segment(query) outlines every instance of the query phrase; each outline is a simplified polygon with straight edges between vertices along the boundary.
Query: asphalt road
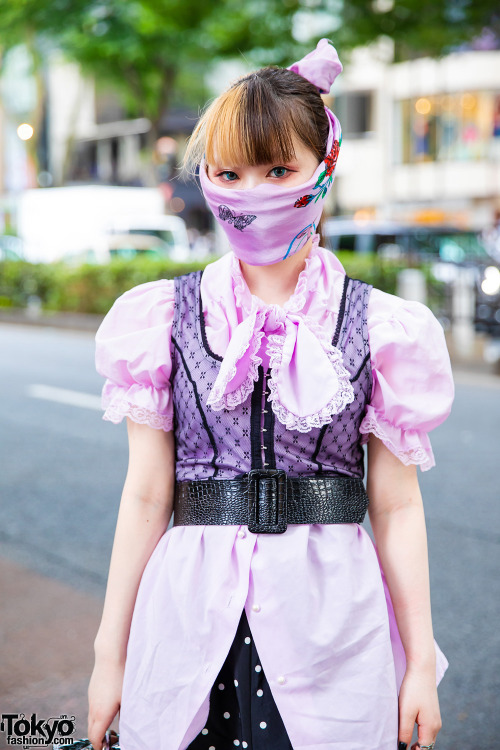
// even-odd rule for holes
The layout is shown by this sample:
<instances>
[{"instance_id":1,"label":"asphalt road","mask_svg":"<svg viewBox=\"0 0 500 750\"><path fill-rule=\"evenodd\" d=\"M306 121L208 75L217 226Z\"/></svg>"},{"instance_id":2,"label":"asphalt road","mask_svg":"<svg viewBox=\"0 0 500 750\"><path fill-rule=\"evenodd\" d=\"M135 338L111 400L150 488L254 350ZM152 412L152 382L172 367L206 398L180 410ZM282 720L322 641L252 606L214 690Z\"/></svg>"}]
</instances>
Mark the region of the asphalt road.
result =
<instances>
[{"instance_id":1,"label":"asphalt road","mask_svg":"<svg viewBox=\"0 0 500 750\"><path fill-rule=\"evenodd\" d=\"M120 494L127 466L126 428L102 421L98 399L103 380L94 371L94 342L92 334L0 324L0 558L23 566L96 601L102 602ZM439 739L439 750L500 748L500 724L498 698L500 694L500 574L500 490L500 378L456 372L456 402L450 418L430 435L438 467L420 475L427 518L435 637L451 664L439 688L443 726ZM11 592L10 608L18 606Z\"/></svg>"}]
</instances>

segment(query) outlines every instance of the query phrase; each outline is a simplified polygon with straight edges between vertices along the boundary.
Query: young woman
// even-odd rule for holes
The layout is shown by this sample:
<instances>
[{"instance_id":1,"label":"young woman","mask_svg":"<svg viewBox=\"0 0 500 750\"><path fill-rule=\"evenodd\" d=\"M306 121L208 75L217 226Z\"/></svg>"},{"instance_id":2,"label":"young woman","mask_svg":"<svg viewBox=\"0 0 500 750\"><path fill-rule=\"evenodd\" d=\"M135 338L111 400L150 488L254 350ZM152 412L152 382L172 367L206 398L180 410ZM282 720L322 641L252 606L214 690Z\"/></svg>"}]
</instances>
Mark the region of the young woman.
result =
<instances>
[{"instance_id":1,"label":"young woman","mask_svg":"<svg viewBox=\"0 0 500 750\"><path fill-rule=\"evenodd\" d=\"M391 750L410 744L415 722L421 749L432 749L441 725L437 688L448 662L433 639L424 512L416 471L435 465L427 433L447 418L453 398L452 376L442 328L426 306L392 296L348 276L334 255L319 245L318 222L334 177L341 140L340 124L321 98L342 68L334 47L324 38L311 53L288 69L264 68L240 79L208 107L195 128L185 156L186 171L198 165L201 186L210 209L228 237L231 250L201 271L138 286L118 298L97 333L97 370L107 379L103 393L104 417L116 423L127 417L130 457L117 523L102 621L95 642L96 663L89 687L89 736L95 748L119 709L121 750L227 750L232 747L274 750ZM368 443L367 493L363 484L363 444ZM361 523L368 508L375 545ZM174 525L166 531L174 508Z\"/></svg>"}]
</instances>

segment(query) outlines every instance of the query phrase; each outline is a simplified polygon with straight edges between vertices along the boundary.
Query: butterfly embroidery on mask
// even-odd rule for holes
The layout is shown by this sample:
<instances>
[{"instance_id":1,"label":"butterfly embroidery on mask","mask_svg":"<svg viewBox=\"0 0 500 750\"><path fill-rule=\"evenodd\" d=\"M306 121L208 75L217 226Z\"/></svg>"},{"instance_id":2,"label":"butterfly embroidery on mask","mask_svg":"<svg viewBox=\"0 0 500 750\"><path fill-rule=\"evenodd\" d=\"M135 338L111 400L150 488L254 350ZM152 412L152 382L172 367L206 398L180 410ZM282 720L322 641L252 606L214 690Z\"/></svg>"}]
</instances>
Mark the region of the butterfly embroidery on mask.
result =
<instances>
[{"instance_id":1,"label":"butterfly embroidery on mask","mask_svg":"<svg viewBox=\"0 0 500 750\"><path fill-rule=\"evenodd\" d=\"M342 139L334 141L330 153L324 158L325 169L320 175L313 189L319 188L318 192L302 196L294 202L294 207L302 207L306 206L314 199L315 203L320 198L324 198L333 181L333 173L336 166Z\"/></svg>"},{"instance_id":2,"label":"butterfly embroidery on mask","mask_svg":"<svg viewBox=\"0 0 500 750\"><path fill-rule=\"evenodd\" d=\"M224 205L218 205L219 213L219 218L226 221L230 224L234 224L235 228L241 231L247 226L253 222L257 217L256 215L235 215L228 206Z\"/></svg>"}]
</instances>

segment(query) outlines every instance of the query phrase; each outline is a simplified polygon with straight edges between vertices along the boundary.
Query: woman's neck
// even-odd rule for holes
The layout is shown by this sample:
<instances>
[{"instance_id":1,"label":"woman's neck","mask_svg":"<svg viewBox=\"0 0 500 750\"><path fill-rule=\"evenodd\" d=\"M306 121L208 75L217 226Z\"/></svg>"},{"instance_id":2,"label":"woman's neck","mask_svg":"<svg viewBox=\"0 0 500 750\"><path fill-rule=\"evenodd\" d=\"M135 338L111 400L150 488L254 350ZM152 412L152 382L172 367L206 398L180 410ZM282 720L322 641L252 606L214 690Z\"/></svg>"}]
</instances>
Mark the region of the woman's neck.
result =
<instances>
[{"instance_id":1,"label":"woman's neck","mask_svg":"<svg viewBox=\"0 0 500 750\"><path fill-rule=\"evenodd\" d=\"M298 252L286 259L274 264L262 266L251 265L239 259L239 261L243 276L251 293L260 298L265 304L277 304L283 306L295 290L300 272L305 268L305 260L309 255L312 246L313 238L311 237L303 248Z\"/></svg>"}]
</instances>

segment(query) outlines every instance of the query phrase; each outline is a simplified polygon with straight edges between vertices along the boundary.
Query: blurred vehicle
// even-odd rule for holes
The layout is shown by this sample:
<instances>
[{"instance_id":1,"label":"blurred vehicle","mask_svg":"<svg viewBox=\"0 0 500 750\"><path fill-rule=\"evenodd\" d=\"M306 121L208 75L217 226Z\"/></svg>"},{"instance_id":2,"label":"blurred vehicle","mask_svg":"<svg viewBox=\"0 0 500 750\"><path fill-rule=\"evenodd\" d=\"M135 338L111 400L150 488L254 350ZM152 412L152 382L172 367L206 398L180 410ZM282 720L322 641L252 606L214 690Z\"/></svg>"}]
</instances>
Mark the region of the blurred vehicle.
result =
<instances>
[{"instance_id":1,"label":"blurred vehicle","mask_svg":"<svg viewBox=\"0 0 500 750\"><path fill-rule=\"evenodd\" d=\"M70 256L86 255L89 250L99 249L103 236L110 230L110 218L121 217L126 221L135 214L143 219L151 217L156 220L164 217L165 201L161 191L157 188L92 185L39 188L22 191L16 201L17 227L19 235L23 241L25 258L30 261L51 262Z\"/></svg>"},{"instance_id":2,"label":"blurred vehicle","mask_svg":"<svg viewBox=\"0 0 500 750\"><path fill-rule=\"evenodd\" d=\"M8 260L9 261L19 261L24 259L23 244L22 240L19 237L11 235L0 235L0 261Z\"/></svg>"},{"instance_id":3,"label":"blurred vehicle","mask_svg":"<svg viewBox=\"0 0 500 750\"><path fill-rule=\"evenodd\" d=\"M323 234L328 248L334 252L339 250L366 253L377 253L383 257L392 258L404 258L408 260L408 264L424 262L479 266L483 263L492 260L478 232L471 231L451 226L408 224L386 221L359 221L340 219L328 219L324 224Z\"/></svg>"},{"instance_id":4,"label":"blurred vehicle","mask_svg":"<svg viewBox=\"0 0 500 750\"><path fill-rule=\"evenodd\" d=\"M490 263L482 268L480 277L477 284L476 295L476 306L475 325L476 331L484 333L500 342L500 268L499 264ZM498 351L498 357L494 358L500 358L500 349L495 347Z\"/></svg>"},{"instance_id":5,"label":"blurred vehicle","mask_svg":"<svg viewBox=\"0 0 500 750\"><path fill-rule=\"evenodd\" d=\"M170 257L170 253L171 247L161 239L152 235L146 234L120 233L114 233L108 239L106 251L110 258L130 259L141 256L156 259Z\"/></svg>"},{"instance_id":6,"label":"blurred vehicle","mask_svg":"<svg viewBox=\"0 0 500 750\"><path fill-rule=\"evenodd\" d=\"M334 252L339 250L366 253L376 253L385 258L406 259L409 266L422 262L431 264L433 276L439 281L451 284L463 278L465 273L474 285L475 304L474 323L475 330L491 337L488 356L491 361L500 359L500 259L491 249L491 243L485 242L484 233L449 226L404 224L395 222L369 221L358 222L344 219L329 219L324 223L323 234L326 246Z\"/></svg>"},{"instance_id":7,"label":"blurred vehicle","mask_svg":"<svg viewBox=\"0 0 500 750\"><path fill-rule=\"evenodd\" d=\"M481 234L481 237L490 255L500 264L500 222L497 225L485 228Z\"/></svg>"},{"instance_id":8,"label":"blurred vehicle","mask_svg":"<svg viewBox=\"0 0 500 750\"><path fill-rule=\"evenodd\" d=\"M109 223L108 230L103 236L96 249L97 259L105 262L114 257L132 258L140 255L157 258L167 258L176 262L187 262L191 257L190 246L186 224L180 217L172 215L117 217Z\"/></svg>"},{"instance_id":9,"label":"blurred vehicle","mask_svg":"<svg viewBox=\"0 0 500 750\"><path fill-rule=\"evenodd\" d=\"M475 326L476 330L485 333L490 339L488 345L484 348L485 359L491 363L500 364L500 225L482 231L482 238L490 254L495 262L484 266L476 291L476 305Z\"/></svg>"},{"instance_id":10,"label":"blurred vehicle","mask_svg":"<svg viewBox=\"0 0 500 750\"><path fill-rule=\"evenodd\" d=\"M73 265L79 265L83 263L98 264L105 264L116 258L130 260L139 257L155 259L169 259L175 262L185 262L193 259L189 244L187 229L185 223L180 217L163 215L159 217L137 217L125 219L120 217L108 223L107 229L94 243L92 248L76 253L68 253L62 259L67 263Z\"/></svg>"}]
</instances>

